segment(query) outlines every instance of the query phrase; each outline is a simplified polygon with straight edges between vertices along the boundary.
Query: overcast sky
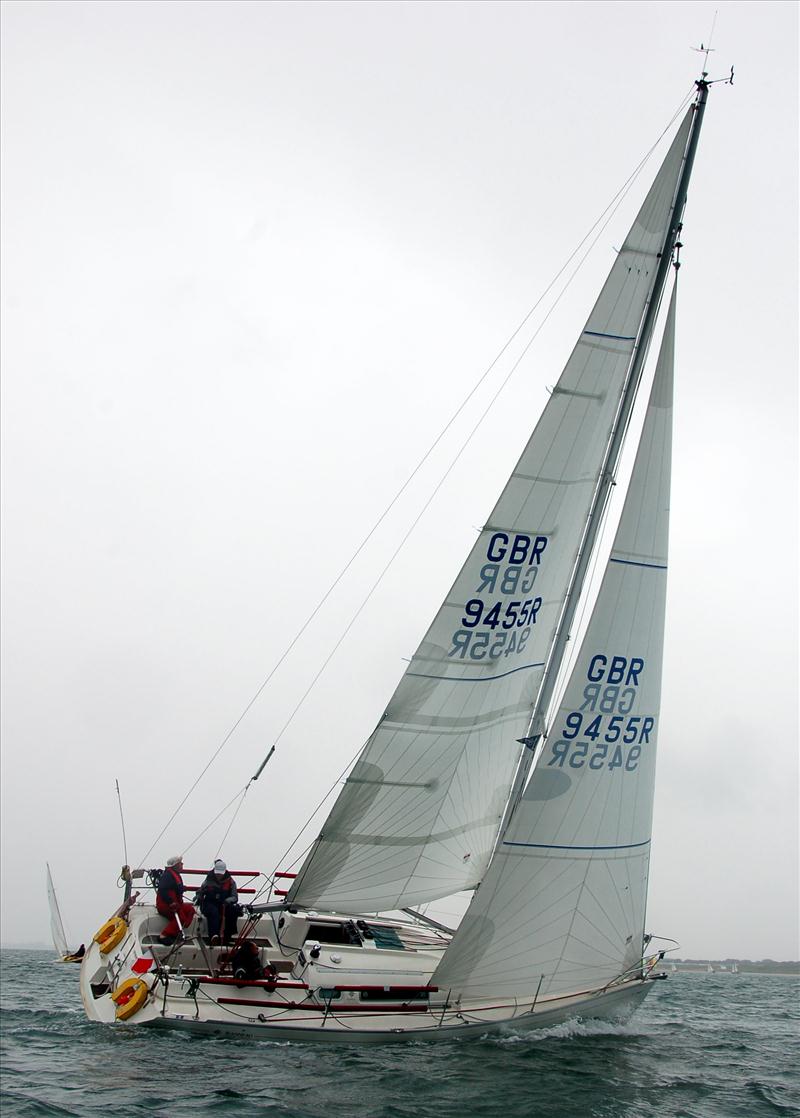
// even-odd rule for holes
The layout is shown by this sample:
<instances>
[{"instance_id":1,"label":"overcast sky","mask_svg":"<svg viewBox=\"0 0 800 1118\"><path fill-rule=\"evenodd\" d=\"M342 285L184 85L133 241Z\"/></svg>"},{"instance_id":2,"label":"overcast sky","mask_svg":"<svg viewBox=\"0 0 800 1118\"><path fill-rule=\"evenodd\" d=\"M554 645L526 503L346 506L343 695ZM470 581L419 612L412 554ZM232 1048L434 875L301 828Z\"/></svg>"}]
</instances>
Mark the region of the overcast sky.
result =
<instances>
[{"instance_id":1,"label":"overcast sky","mask_svg":"<svg viewBox=\"0 0 800 1118\"><path fill-rule=\"evenodd\" d=\"M797 6L789 3L99 3L5 2L3 36L3 943L48 939L44 862L50 860L73 941L86 940L120 902L115 880L124 855L113 781L122 785L129 859L136 864L350 555L536 299L690 93L715 16L711 77L736 69L735 85L713 88L686 213L678 318L670 586L648 929L680 940L682 955L798 958L797 561ZM656 163L651 164L551 318L251 789L222 851L231 866L269 870L372 729L548 398ZM146 861L155 866L188 845L258 765L510 366L501 361L248 714L191 800ZM203 864L217 851L229 814L192 848L187 862Z\"/></svg>"}]
</instances>

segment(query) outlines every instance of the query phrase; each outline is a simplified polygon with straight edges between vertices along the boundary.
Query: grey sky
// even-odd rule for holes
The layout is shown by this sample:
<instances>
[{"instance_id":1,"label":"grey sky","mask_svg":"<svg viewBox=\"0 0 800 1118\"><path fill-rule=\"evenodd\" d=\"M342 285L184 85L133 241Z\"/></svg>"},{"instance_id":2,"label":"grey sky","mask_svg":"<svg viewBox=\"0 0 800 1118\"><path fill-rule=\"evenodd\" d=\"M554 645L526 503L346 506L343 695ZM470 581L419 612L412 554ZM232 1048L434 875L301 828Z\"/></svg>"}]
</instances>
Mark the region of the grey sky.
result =
<instances>
[{"instance_id":1,"label":"grey sky","mask_svg":"<svg viewBox=\"0 0 800 1118\"><path fill-rule=\"evenodd\" d=\"M681 940L684 955L797 957L797 6L786 3L85 3L4 4L3 453L3 941L47 938L44 860L50 860L73 939L86 939L119 902L115 882L123 857L113 779L123 786L130 860L137 862L336 574L455 408L689 93L717 8L712 77L736 67L736 85L713 88L686 216L678 321L671 563L649 929ZM223 851L230 865L269 869L370 731L528 435L570 349L654 163L589 260L251 790ZM480 394L251 711L147 865L184 848L252 773L498 383L499 376ZM206 864L228 823L223 818L187 861Z\"/></svg>"}]
</instances>

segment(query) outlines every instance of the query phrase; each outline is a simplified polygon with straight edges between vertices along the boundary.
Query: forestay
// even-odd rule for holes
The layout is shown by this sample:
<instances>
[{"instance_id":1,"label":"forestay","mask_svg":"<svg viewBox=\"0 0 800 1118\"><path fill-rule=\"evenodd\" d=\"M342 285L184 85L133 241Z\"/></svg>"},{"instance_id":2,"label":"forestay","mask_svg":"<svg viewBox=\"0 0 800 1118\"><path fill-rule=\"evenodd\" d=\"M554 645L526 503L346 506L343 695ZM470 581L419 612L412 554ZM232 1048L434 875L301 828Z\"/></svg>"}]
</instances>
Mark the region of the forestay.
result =
<instances>
[{"instance_id":1,"label":"forestay","mask_svg":"<svg viewBox=\"0 0 800 1118\"><path fill-rule=\"evenodd\" d=\"M660 696L667 562L675 297L674 291L642 435L614 545L580 652L533 775L482 884L432 981L455 998L533 998L595 990L638 967L642 954Z\"/></svg>"},{"instance_id":2,"label":"forestay","mask_svg":"<svg viewBox=\"0 0 800 1118\"><path fill-rule=\"evenodd\" d=\"M533 434L455 582L410 663L382 718L350 775L289 894L290 903L342 911L378 911L417 905L478 884L486 871L526 730L601 466L610 431L653 282L670 215L691 122L689 112L679 130Z\"/></svg>"}]
</instances>

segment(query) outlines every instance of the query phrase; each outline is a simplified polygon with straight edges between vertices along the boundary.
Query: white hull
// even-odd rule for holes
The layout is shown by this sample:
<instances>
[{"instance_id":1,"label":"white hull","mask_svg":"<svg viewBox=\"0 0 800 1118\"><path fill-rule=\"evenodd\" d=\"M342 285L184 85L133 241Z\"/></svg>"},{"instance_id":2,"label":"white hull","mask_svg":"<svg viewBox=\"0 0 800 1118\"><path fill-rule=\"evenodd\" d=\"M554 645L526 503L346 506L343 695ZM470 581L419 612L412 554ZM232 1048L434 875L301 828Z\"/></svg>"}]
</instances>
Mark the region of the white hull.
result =
<instances>
[{"instance_id":1,"label":"white hull","mask_svg":"<svg viewBox=\"0 0 800 1118\"><path fill-rule=\"evenodd\" d=\"M351 1019L343 1025L330 1019L324 1025L321 1020L296 1024L262 1023L255 1019L245 1022L222 1019L189 1019L158 1015L148 1023L155 1027L181 1028L200 1034L218 1036L233 1035L264 1040L336 1043L391 1043L412 1040L445 1040L505 1031L513 1032L545 1029L572 1020L626 1021L644 999L652 985L650 980L629 983L623 988L593 996L585 995L570 999L559 1008L550 1008L544 1003L532 1013L494 1019L488 1015L471 1022L456 1020L454 1014L449 1014L441 1025L437 1019L422 1023L401 1014L377 1022L367 1019L359 1025ZM467 1011L472 1016L481 1016L481 1010L477 1007ZM501 1007L506 1013L514 1007ZM429 1016L439 1018L435 1012Z\"/></svg>"},{"instance_id":2,"label":"white hull","mask_svg":"<svg viewBox=\"0 0 800 1118\"><path fill-rule=\"evenodd\" d=\"M552 998L454 1004L428 984L449 940L409 922L360 918L383 941L397 946L378 946L374 937L357 944L321 943L316 959L309 957L314 942L308 935L324 926L338 935L354 918L287 913L279 930L274 916L267 917L258 937L262 964L278 964L280 972L274 981L236 979L226 971L223 948L206 946L195 938L172 948L157 945L158 932L164 923L151 906L137 905L132 910L128 932L115 949L104 956L95 942L87 952L81 971L81 993L88 1017L99 1022L119 1024L112 994L150 958L151 968L139 977L150 987L146 1000L129 1019L129 1024L180 1028L211 1035L235 1035L261 1039L336 1042L392 1042L407 1039L448 1039L506 1029L523 1030L545 1028L574 1018L620 1020L628 1017L647 994L653 982L639 977L599 990Z\"/></svg>"}]
</instances>

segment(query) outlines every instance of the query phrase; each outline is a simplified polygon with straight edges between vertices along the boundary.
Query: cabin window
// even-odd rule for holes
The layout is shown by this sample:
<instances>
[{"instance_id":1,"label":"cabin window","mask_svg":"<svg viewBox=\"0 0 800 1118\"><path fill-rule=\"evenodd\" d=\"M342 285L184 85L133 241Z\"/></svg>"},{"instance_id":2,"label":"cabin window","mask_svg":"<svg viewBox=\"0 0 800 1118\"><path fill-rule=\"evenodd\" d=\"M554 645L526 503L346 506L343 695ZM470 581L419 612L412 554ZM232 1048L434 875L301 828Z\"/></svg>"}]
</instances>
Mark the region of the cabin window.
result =
<instances>
[{"instance_id":1,"label":"cabin window","mask_svg":"<svg viewBox=\"0 0 800 1118\"><path fill-rule=\"evenodd\" d=\"M306 935L306 942L314 940L327 944L338 944L352 946L361 946L361 940L356 931L355 935L345 924L337 923L333 924L309 923Z\"/></svg>"}]
</instances>

